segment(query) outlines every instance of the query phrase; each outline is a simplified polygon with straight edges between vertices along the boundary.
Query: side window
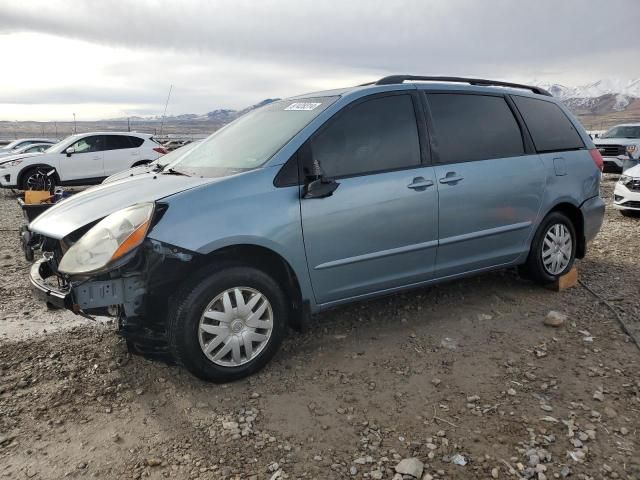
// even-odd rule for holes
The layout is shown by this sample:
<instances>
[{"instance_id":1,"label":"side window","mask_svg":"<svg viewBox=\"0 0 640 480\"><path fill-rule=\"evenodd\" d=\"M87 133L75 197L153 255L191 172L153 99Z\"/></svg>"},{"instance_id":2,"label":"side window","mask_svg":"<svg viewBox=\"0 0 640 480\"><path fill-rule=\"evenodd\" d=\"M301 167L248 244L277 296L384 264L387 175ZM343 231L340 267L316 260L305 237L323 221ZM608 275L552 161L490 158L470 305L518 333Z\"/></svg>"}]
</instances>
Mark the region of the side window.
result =
<instances>
[{"instance_id":1,"label":"side window","mask_svg":"<svg viewBox=\"0 0 640 480\"><path fill-rule=\"evenodd\" d=\"M370 99L349 108L334 119L329 120L328 125L312 138L310 144L313 161L319 161L326 175L330 177L348 176L416 166L421 164L420 149L415 112L411 95L393 95L386 97Z\"/></svg>"},{"instance_id":2,"label":"side window","mask_svg":"<svg viewBox=\"0 0 640 480\"><path fill-rule=\"evenodd\" d=\"M104 150L104 135L96 135L83 138L77 141L70 146L75 149L75 153L87 153L100 151Z\"/></svg>"},{"instance_id":3,"label":"side window","mask_svg":"<svg viewBox=\"0 0 640 480\"><path fill-rule=\"evenodd\" d=\"M585 146L580 136L572 123L559 106L552 102L527 97L515 96L512 97L526 124L538 152L581 149Z\"/></svg>"},{"instance_id":4,"label":"side window","mask_svg":"<svg viewBox=\"0 0 640 480\"><path fill-rule=\"evenodd\" d=\"M131 137L128 137L132 145L132 148L137 148L141 146L144 142L144 140L143 138L130 136Z\"/></svg>"},{"instance_id":5,"label":"side window","mask_svg":"<svg viewBox=\"0 0 640 480\"><path fill-rule=\"evenodd\" d=\"M129 136L123 135L106 135L106 150L111 150L126 149L133 148Z\"/></svg>"},{"instance_id":6,"label":"side window","mask_svg":"<svg viewBox=\"0 0 640 480\"><path fill-rule=\"evenodd\" d=\"M451 163L519 156L525 153L521 129L504 97L472 94L429 93L427 97L433 120L433 128L440 163Z\"/></svg>"}]
</instances>

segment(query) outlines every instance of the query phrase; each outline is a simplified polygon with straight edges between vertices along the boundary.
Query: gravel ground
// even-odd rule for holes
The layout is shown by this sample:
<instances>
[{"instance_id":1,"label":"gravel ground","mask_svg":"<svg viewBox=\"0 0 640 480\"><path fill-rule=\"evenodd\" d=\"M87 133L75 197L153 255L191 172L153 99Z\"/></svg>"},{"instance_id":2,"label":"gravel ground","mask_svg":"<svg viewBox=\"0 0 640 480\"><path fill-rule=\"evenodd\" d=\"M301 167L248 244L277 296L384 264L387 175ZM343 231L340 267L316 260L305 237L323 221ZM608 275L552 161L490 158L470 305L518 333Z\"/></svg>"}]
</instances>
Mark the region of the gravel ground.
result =
<instances>
[{"instance_id":1,"label":"gravel ground","mask_svg":"<svg viewBox=\"0 0 640 480\"><path fill-rule=\"evenodd\" d=\"M342 308L318 316L307 334L291 334L271 364L253 377L227 385L204 384L177 367L130 354L110 323L91 323L58 311L50 312L30 297L26 277L28 265L20 256L16 230L21 219L13 197L0 193L0 263L3 273L0 314L0 477L46 479L71 478L333 479L356 478L385 479L550 478L640 478L640 351L621 331L613 312L581 286L557 293L531 285L511 271L493 273ZM640 218L626 218L608 207L602 231L578 267L581 280L608 301L636 333L640 333L639 282ZM615 176L606 175L602 195L610 199Z\"/></svg>"}]
</instances>

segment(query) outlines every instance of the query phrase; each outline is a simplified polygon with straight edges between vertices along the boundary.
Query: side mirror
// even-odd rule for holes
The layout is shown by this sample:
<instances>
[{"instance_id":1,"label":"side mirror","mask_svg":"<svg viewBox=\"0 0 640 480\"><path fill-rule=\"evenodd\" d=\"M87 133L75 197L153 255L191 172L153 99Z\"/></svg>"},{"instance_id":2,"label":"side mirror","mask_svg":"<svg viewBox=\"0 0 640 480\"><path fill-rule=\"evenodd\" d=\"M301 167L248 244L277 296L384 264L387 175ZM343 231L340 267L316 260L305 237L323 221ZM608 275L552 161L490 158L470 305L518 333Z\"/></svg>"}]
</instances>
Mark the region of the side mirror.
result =
<instances>
[{"instance_id":1,"label":"side mirror","mask_svg":"<svg viewBox=\"0 0 640 480\"><path fill-rule=\"evenodd\" d=\"M326 178L321 178L312 181L304 186L303 193L303 198L307 199L322 198L328 197L332 195L334 191L339 187L339 183L332 179Z\"/></svg>"},{"instance_id":2,"label":"side mirror","mask_svg":"<svg viewBox=\"0 0 640 480\"><path fill-rule=\"evenodd\" d=\"M324 198L332 195L334 191L338 188L339 183L332 179L326 176L319 160L312 160L310 155L306 155L306 160L303 166L304 184L302 198L309 199L320 198Z\"/></svg>"},{"instance_id":3,"label":"side mirror","mask_svg":"<svg viewBox=\"0 0 640 480\"><path fill-rule=\"evenodd\" d=\"M70 147L65 150L67 157L70 157L74 152L75 154L75 149L72 147Z\"/></svg>"}]
</instances>

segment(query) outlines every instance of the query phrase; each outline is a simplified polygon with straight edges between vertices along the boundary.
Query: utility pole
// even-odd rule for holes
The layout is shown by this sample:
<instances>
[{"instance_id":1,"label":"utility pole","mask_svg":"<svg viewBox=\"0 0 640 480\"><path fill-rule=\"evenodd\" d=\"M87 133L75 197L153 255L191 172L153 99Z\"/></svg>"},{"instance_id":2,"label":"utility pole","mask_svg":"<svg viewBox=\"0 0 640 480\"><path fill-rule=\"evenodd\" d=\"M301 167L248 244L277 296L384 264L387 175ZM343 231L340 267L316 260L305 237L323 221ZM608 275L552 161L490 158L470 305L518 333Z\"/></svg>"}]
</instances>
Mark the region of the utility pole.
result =
<instances>
[{"instance_id":1,"label":"utility pole","mask_svg":"<svg viewBox=\"0 0 640 480\"><path fill-rule=\"evenodd\" d=\"M76 114L74 113L73 112L74 124L74 134L78 133L77 132L76 118Z\"/></svg>"},{"instance_id":2,"label":"utility pole","mask_svg":"<svg viewBox=\"0 0 640 480\"><path fill-rule=\"evenodd\" d=\"M161 122L160 132L160 136L162 136L163 131L163 127L167 109L170 98L171 93L172 89L172 85L170 85L170 87L163 114Z\"/></svg>"},{"instance_id":3,"label":"utility pole","mask_svg":"<svg viewBox=\"0 0 640 480\"><path fill-rule=\"evenodd\" d=\"M128 130L126 131L130 132L131 131L130 124L130 117L128 117L127 120Z\"/></svg>"}]
</instances>

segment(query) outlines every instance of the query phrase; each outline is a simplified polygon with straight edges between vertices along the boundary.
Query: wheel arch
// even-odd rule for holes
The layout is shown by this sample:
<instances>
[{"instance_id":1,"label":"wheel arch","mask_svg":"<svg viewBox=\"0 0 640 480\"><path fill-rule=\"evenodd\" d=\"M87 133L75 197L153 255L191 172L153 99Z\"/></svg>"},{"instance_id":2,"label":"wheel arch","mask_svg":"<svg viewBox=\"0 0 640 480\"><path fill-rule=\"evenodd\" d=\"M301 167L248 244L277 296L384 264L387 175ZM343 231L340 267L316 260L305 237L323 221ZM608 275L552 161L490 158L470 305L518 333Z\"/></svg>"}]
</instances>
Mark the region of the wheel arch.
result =
<instances>
[{"instance_id":1,"label":"wheel arch","mask_svg":"<svg viewBox=\"0 0 640 480\"><path fill-rule=\"evenodd\" d=\"M200 267L223 261L257 268L273 276L276 281L284 288L286 298L290 301L289 305L290 311L290 326L297 330L303 330L308 316L308 307L303 299L302 290L298 276L289 262L282 255L271 249L260 245L244 243L246 244L236 244L222 247L200 257Z\"/></svg>"},{"instance_id":2,"label":"wheel arch","mask_svg":"<svg viewBox=\"0 0 640 480\"><path fill-rule=\"evenodd\" d=\"M553 206L547 213L558 212L567 216L572 223L575 229L577 238L576 253L576 258L584 258L586 251L586 242L584 232L584 220L582 212L578 206L568 201L563 201Z\"/></svg>"},{"instance_id":3,"label":"wheel arch","mask_svg":"<svg viewBox=\"0 0 640 480\"><path fill-rule=\"evenodd\" d=\"M60 178L58 173L57 168L51 165L42 163L38 163L36 164L32 164L24 166L19 172L16 178L16 185L21 188L23 178L26 173L30 170L38 168L49 168L54 170L54 174L57 184L61 183L60 182Z\"/></svg>"}]
</instances>

